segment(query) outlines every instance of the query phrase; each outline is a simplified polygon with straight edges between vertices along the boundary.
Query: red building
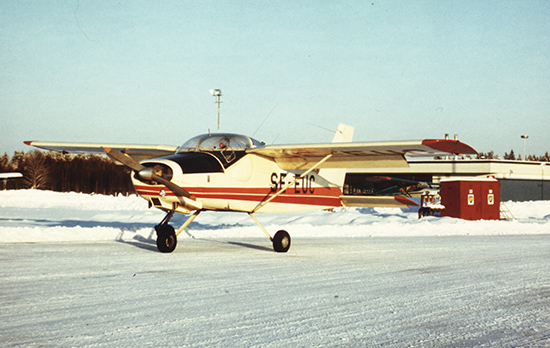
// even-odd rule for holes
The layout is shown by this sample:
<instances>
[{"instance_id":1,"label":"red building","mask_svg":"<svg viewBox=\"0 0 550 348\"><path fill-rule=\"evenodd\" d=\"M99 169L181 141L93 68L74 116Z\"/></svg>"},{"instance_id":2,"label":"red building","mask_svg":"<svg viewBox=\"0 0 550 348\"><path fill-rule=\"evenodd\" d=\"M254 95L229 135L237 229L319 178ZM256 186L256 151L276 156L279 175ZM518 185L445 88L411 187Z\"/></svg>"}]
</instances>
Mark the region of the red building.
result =
<instances>
[{"instance_id":1,"label":"red building","mask_svg":"<svg viewBox=\"0 0 550 348\"><path fill-rule=\"evenodd\" d=\"M446 207L441 212L441 216L455 217L470 220L500 220L500 181L490 178L451 178L449 179L442 179L440 188L441 204Z\"/></svg>"}]
</instances>

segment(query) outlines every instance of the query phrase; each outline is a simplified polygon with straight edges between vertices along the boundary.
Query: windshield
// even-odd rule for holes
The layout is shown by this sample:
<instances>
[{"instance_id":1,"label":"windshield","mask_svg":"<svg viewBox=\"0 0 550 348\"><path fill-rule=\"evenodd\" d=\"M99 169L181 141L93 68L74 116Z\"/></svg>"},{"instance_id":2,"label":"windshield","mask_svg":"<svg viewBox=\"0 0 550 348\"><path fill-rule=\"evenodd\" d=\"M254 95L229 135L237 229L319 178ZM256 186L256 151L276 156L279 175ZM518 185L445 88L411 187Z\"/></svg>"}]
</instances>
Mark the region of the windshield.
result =
<instances>
[{"instance_id":1,"label":"windshield","mask_svg":"<svg viewBox=\"0 0 550 348\"><path fill-rule=\"evenodd\" d=\"M219 133L217 134L205 134L194 137L184 143L178 150L178 152L208 150L206 151L231 149L236 151L250 149L264 146L265 144L247 136L234 134Z\"/></svg>"}]
</instances>

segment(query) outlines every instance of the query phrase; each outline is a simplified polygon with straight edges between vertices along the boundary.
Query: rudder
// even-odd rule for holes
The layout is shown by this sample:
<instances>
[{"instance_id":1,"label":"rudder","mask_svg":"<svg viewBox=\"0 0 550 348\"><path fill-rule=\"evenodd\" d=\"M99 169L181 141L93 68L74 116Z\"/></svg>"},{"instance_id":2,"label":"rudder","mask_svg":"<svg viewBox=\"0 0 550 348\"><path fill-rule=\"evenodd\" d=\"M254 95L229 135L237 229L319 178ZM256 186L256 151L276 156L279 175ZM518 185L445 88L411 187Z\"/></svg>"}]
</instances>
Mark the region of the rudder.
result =
<instances>
[{"instance_id":1,"label":"rudder","mask_svg":"<svg viewBox=\"0 0 550 348\"><path fill-rule=\"evenodd\" d=\"M346 172L346 168L325 168L319 170L319 175L326 180L332 185L342 188L344 184ZM351 142L353 137L354 127L340 123L332 141L334 143L338 143Z\"/></svg>"}]
</instances>

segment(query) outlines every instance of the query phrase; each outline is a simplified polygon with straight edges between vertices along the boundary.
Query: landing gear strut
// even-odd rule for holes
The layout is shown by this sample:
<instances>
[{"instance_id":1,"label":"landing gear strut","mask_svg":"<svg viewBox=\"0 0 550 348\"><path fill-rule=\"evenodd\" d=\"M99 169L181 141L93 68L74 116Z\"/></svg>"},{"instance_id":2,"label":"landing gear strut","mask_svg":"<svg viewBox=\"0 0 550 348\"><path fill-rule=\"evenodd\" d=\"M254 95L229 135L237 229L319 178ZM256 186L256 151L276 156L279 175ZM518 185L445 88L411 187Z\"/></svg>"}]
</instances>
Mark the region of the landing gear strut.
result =
<instances>
[{"instance_id":1,"label":"landing gear strut","mask_svg":"<svg viewBox=\"0 0 550 348\"><path fill-rule=\"evenodd\" d=\"M250 216L262 230L267 237L271 240L273 244L273 248L275 252L287 252L289 249L291 244L291 240L290 236L286 230L280 230L272 237L263 226L252 213L249 213Z\"/></svg>"}]
</instances>

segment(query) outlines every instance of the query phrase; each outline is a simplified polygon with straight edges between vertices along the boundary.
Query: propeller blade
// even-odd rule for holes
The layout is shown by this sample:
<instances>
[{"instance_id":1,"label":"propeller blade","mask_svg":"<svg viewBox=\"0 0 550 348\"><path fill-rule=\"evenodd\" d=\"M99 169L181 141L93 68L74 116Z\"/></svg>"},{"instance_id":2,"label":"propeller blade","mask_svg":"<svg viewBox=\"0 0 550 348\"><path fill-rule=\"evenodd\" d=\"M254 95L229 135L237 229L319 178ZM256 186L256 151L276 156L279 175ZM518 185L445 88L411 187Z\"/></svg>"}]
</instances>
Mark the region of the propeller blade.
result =
<instances>
[{"instance_id":1,"label":"propeller blade","mask_svg":"<svg viewBox=\"0 0 550 348\"><path fill-rule=\"evenodd\" d=\"M137 172L138 172L145 168L145 167L131 157L117 150L112 149L105 146L104 150L108 156L112 158L133 170Z\"/></svg>"},{"instance_id":2,"label":"propeller blade","mask_svg":"<svg viewBox=\"0 0 550 348\"><path fill-rule=\"evenodd\" d=\"M126 166L135 171L139 174L139 172L147 168L141 164L131 157L117 150L106 147L105 146L104 150L108 156L112 158ZM149 173L152 180L164 185L174 193L178 196L181 196L196 200L196 198L188 192L182 188L170 181L158 175L153 173Z\"/></svg>"}]
</instances>

